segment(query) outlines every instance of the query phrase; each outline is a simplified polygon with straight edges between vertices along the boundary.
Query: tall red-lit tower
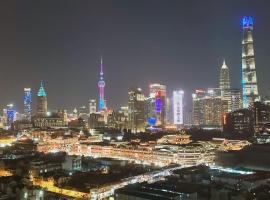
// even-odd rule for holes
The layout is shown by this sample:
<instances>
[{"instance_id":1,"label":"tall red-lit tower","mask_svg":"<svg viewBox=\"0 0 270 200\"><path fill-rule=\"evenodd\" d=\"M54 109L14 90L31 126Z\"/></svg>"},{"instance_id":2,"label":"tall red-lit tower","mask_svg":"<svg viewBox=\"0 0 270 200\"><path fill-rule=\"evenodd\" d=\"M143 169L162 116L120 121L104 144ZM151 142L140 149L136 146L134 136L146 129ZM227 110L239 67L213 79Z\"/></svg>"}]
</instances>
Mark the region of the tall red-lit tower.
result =
<instances>
[{"instance_id":1,"label":"tall red-lit tower","mask_svg":"<svg viewBox=\"0 0 270 200\"><path fill-rule=\"evenodd\" d=\"M105 82L103 78L103 65L102 58L101 56L100 65L100 77L98 82L99 94L99 111L100 111L105 108L105 104L104 95Z\"/></svg>"}]
</instances>

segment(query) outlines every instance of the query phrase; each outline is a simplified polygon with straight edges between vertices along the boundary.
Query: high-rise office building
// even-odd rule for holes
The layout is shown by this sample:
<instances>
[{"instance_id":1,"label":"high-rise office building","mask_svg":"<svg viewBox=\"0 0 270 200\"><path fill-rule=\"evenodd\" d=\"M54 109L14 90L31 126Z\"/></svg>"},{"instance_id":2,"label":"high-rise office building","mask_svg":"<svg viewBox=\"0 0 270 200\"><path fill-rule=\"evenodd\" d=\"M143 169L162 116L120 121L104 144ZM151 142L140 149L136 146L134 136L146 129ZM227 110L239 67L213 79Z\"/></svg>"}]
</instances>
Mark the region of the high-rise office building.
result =
<instances>
[{"instance_id":1,"label":"high-rise office building","mask_svg":"<svg viewBox=\"0 0 270 200\"><path fill-rule=\"evenodd\" d=\"M96 113L97 110L96 99L89 99L89 114Z\"/></svg>"},{"instance_id":2,"label":"high-rise office building","mask_svg":"<svg viewBox=\"0 0 270 200\"><path fill-rule=\"evenodd\" d=\"M173 124L173 98L167 97L166 100L166 124Z\"/></svg>"},{"instance_id":3,"label":"high-rise office building","mask_svg":"<svg viewBox=\"0 0 270 200\"><path fill-rule=\"evenodd\" d=\"M256 71L255 64L254 54L253 39L253 18L249 16L246 16L242 18L243 37L242 44L242 81L243 103L243 108L247 108L251 105L252 106L254 102L259 100Z\"/></svg>"},{"instance_id":4,"label":"high-rise office building","mask_svg":"<svg viewBox=\"0 0 270 200\"><path fill-rule=\"evenodd\" d=\"M192 114L193 112L193 123L195 126L199 126L203 124L204 114L203 103L202 98L205 96L206 92L205 90L196 90L195 93L192 94L193 104L193 109Z\"/></svg>"},{"instance_id":5,"label":"high-rise office building","mask_svg":"<svg viewBox=\"0 0 270 200\"><path fill-rule=\"evenodd\" d=\"M223 114L224 107L227 110L226 104L224 105L221 97L219 96L207 96L203 98L203 103L204 109L203 107L204 113L204 117L203 126L217 127L221 127L222 126Z\"/></svg>"},{"instance_id":6,"label":"high-rise office building","mask_svg":"<svg viewBox=\"0 0 270 200\"><path fill-rule=\"evenodd\" d=\"M140 132L144 132L145 130L145 97L142 93L142 90L139 88L135 88L137 89L130 89L128 95L129 95L128 110L128 126L131 131L131 132L135 133Z\"/></svg>"},{"instance_id":7,"label":"high-rise office building","mask_svg":"<svg viewBox=\"0 0 270 200\"><path fill-rule=\"evenodd\" d=\"M11 126L14 121L15 112L13 106L13 104L8 104L7 107L6 112L5 116L6 114L6 124L9 128Z\"/></svg>"},{"instance_id":8,"label":"high-rise office building","mask_svg":"<svg viewBox=\"0 0 270 200\"><path fill-rule=\"evenodd\" d=\"M193 125L193 114L192 110L188 110L190 111L185 111L184 114L184 126L188 128L192 127Z\"/></svg>"},{"instance_id":9,"label":"high-rise office building","mask_svg":"<svg viewBox=\"0 0 270 200\"><path fill-rule=\"evenodd\" d=\"M175 125L183 125L183 98L184 92L181 90L177 90L179 91L173 91L173 119L174 119L173 121Z\"/></svg>"},{"instance_id":10,"label":"high-rise office building","mask_svg":"<svg viewBox=\"0 0 270 200\"><path fill-rule=\"evenodd\" d=\"M145 116L147 123L149 126L153 126L156 125L156 120L155 103L155 97L149 97L151 96L147 97L146 96L145 103Z\"/></svg>"},{"instance_id":11,"label":"high-rise office building","mask_svg":"<svg viewBox=\"0 0 270 200\"><path fill-rule=\"evenodd\" d=\"M86 122L88 119L89 115L88 111L89 113L89 111L88 107L83 105L83 106L78 107L77 110L78 117L84 119Z\"/></svg>"},{"instance_id":12,"label":"high-rise office building","mask_svg":"<svg viewBox=\"0 0 270 200\"><path fill-rule=\"evenodd\" d=\"M241 90L237 89L230 89L230 98L231 98L229 102L229 106L230 110L228 111L232 112L238 110L242 108L242 99Z\"/></svg>"},{"instance_id":13,"label":"high-rise office building","mask_svg":"<svg viewBox=\"0 0 270 200\"><path fill-rule=\"evenodd\" d=\"M222 100L227 101L227 102L229 106L230 104L231 99L230 84L230 80L229 69L224 60L220 70L219 85L220 95L222 99ZM231 111L230 105L229 107L228 105L228 111L227 109L226 113Z\"/></svg>"},{"instance_id":14,"label":"high-rise office building","mask_svg":"<svg viewBox=\"0 0 270 200\"><path fill-rule=\"evenodd\" d=\"M223 118L227 112L228 108L228 101L225 100L221 97L220 92L218 89L208 89L208 91L207 92L203 90L196 90L196 92L192 95L193 99L193 122L195 126L205 127L220 128L222 127L223 122L224 118Z\"/></svg>"},{"instance_id":15,"label":"high-rise office building","mask_svg":"<svg viewBox=\"0 0 270 200\"><path fill-rule=\"evenodd\" d=\"M107 127L110 128L119 130L124 131L128 130L129 128L128 118L129 116L128 106L126 107L122 107L119 109L115 111L114 111L108 115L108 120Z\"/></svg>"},{"instance_id":16,"label":"high-rise office building","mask_svg":"<svg viewBox=\"0 0 270 200\"><path fill-rule=\"evenodd\" d=\"M37 108L36 115L39 116L45 116L47 113L47 98L45 90L43 84L43 82L41 82L40 87L37 94Z\"/></svg>"},{"instance_id":17,"label":"high-rise office building","mask_svg":"<svg viewBox=\"0 0 270 200\"><path fill-rule=\"evenodd\" d=\"M270 105L265 104L260 102L255 102L253 107L254 119L255 125L254 123L254 128L257 133L260 129L261 130L265 129L265 125L269 124L270 122Z\"/></svg>"},{"instance_id":18,"label":"high-rise office building","mask_svg":"<svg viewBox=\"0 0 270 200\"><path fill-rule=\"evenodd\" d=\"M219 87L221 90L221 96L224 97L226 92L230 89L230 82L229 69L226 64L224 59L223 64L220 71Z\"/></svg>"},{"instance_id":19,"label":"high-rise office building","mask_svg":"<svg viewBox=\"0 0 270 200\"><path fill-rule=\"evenodd\" d=\"M166 87L165 85L157 84L151 84L150 87L150 98L154 99L155 108L154 109L155 116L153 116L156 120L156 125L160 125L164 126L166 121Z\"/></svg>"},{"instance_id":20,"label":"high-rise office building","mask_svg":"<svg viewBox=\"0 0 270 200\"><path fill-rule=\"evenodd\" d=\"M103 110L105 107L104 91L105 86L105 82L103 76L103 63L102 58L101 56L100 67L100 78L98 82L99 94L99 111Z\"/></svg>"},{"instance_id":21,"label":"high-rise office building","mask_svg":"<svg viewBox=\"0 0 270 200\"><path fill-rule=\"evenodd\" d=\"M87 115L88 113L88 108L87 107L83 105L83 106L78 107L77 112L79 117L82 115Z\"/></svg>"},{"instance_id":22,"label":"high-rise office building","mask_svg":"<svg viewBox=\"0 0 270 200\"><path fill-rule=\"evenodd\" d=\"M244 134L249 134L254 132L254 115L251 109L240 109L226 114L226 120L223 126L223 130L228 133L231 134L239 133Z\"/></svg>"},{"instance_id":23,"label":"high-rise office building","mask_svg":"<svg viewBox=\"0 0 270 200\"><path fill-rule=\"evenodd\" d=\"M31 111L32 95L31 88L24 88L24 111L25 119L29 121L31 121L31 113L32 109Z\"/></svg>"}]
</instances>

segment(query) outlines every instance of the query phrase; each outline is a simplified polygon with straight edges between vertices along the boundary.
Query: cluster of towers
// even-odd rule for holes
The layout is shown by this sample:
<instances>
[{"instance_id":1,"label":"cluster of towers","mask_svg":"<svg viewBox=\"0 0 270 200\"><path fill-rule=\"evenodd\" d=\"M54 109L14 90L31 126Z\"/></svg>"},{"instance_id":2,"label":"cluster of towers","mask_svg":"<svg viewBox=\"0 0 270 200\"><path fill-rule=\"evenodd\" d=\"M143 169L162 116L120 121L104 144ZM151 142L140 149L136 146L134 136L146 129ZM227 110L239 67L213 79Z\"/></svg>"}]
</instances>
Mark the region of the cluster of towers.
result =
<instances>
[{"instance_id":1,"label":"cluster of towers","mask_svg":"<svg viewBox=\"0 0 270 200\"><path fill-rule=\"evenodd\" d=\"M145 131L145 127L153 130L162 128L167 127L171 125L176 126L183 126L183 98L184 92L181 90L177 90L173 91L172 99L167 96L167 89L165 85L157 83L154 84L150 84L149 89L149 96L145 96L140 88L132 88L129 90L128 113L128 127L132 132L136 132Z\"/></svg>"},{"instance_id":2,"label":"cluster of towers","mask_svg":"<svg viewBox=\"0 0 270 200\"><path fill-rule=\"evenodd\" d=\"M253 29L253 17L247 16L242 19L243 36L242 45L242 94L240 89L231 88L230 80L230 76L229 69L224 60L220 70L219 83L219 88L211 88L207 90L197 90L193 95L193 120L194 125L203 126L214 126L218 127L225 123L225 119L226 113L232 112L238 110L242 108L248 108L253 106L255 101L259 101L259 98L257 82L256 72L254 56L253 39L252 33Z\"/></svg>"},{"instance_id":3,"label":"cluster of towers","mask_svg":"<svg viewBox=\"0 0 270 200\"><path fill-rule=\"evenodd\" d=\"M37 103L36 112L36 116L46 116L47 114L47 96L44 87L42 80L37 94ZM31 88L24 88L24 115L26 120L31 121L32 107L32 93Z\"/></svg>"},{"instance_id":4,"label":"cluster of towers","mask_svg":"<svg viewBox=\"0 0 270 200\"><path fill-rule=\"evenodd\" d=\"M255 102L260 100L258 89L257 78L256 73L254 53L253 36L253 18L250 16L246 16L242 18L243 39L242 42L242 77L241 81L242 85L242 107L245 108L252 107ZM219 88L221 89L221 96L229 101L231 100L227 98L231 96L231 92L229 70L224 61L220 71L220 84ZM234 111L232 109L228 111Z\"/></svg>"},{"instance_id":5,"label":"cluster of towers","mask_svg":"<svg viewBox=\"0 0 270 200\"><path fill-rule=\"evenodd\" d=\"M128 93L129 98L128 102L127 119L127 128L133 132L137 132L144 131L146 126L157 126L164 127L169 120L168 113L169 108L172 108L173 118L172 123L176 125L183 125L183 91L181 90L173 92L173 104L169 106L169 104L166 92L166 86L161 84L155 84L151 84L149 88L150 92L148 97L145 96L140 88L131 88ZM101 57L100 68L100 77L98 83L99 94L98 109L99 113L106 115L107 111L106 101L104 97L105 81L104 82L103 63ZM90 114L96 113L96 101L90 98L89 107Z\"/></svg>"},{"instance_id":6,"label":"cluster of towers","mask_svg":"<svg viewBox=\"0 0 270 200\"><path fill-rule=\"evenodd\" d=\"M215 126L220 127L225 119L225 114L243 108L247 108L253 105L254 102L259 100L258 88L257 83L255 64L252 32L253 30L253 18L249 16L242 18L243 37L242 46L242 90L233 88L231 89L229 68L224 60L220 70L219 83L219 88L210 88L206 90L198 90L192 95L193 99L193 119L191 124L198 125ZM147 125L164 125L168 122L177 125L184 125L185 117L183 114L183 91L174 91L172 99L167 98L165 85L157 84L150 84L150 93L148 97L144 97L140 88L132 88L129 92L128 115L128 127L134 132L140 131ZM102 60L101 58L100 71L100 78L98 83L99 91L99 111L103 110L106 107L104 97L104 92L105 82L103 78L103 69ZM172 115L172 119L170 119L169 115Z\"/></svg>"},{"instance_id":7,"label":"cluster of towers","mask_svg":"<svg viewBox=\"0 0 270 200\"><path fill-rule=\"evenodd\" d=\"M221 126L224 114L243 108L247 108L253 105L254 102L259 100L255 63L252 31L253 33L253 18L249 16L242 18L243 39L242 44L242 90L231 88L229 68L224 60L220 70L219 84L219 88L210 88L206 90L196 90L193 96L193 125L206 125ZM129 90L128 114L128 127L134 132L142 131L147 125L152 126L163 126L167 123L178 125L184 125L183 104L183 96L184 94L182 90L177 90L173 92L172 98L167 98L166 86L161 84L151 84L149 88L150 90L149 96L145 97L140 88L133 88ZM103 61L101 56L100 63L100 68L98 85L99 95L98 102L92 98L89 103L89 113L103 113L108 114L107 104L105 98L105 83L103 69ZM47 114L47 96L42 81L37 94L37 102L36 117L45 117ZM31 121L31 116L32 110L31 106L32 102L32 93L31 88L24 88L24 117L27 121ZM10 105L6 112L10 122L14 117L14 111Z\"/></svg>"}]
</instances>

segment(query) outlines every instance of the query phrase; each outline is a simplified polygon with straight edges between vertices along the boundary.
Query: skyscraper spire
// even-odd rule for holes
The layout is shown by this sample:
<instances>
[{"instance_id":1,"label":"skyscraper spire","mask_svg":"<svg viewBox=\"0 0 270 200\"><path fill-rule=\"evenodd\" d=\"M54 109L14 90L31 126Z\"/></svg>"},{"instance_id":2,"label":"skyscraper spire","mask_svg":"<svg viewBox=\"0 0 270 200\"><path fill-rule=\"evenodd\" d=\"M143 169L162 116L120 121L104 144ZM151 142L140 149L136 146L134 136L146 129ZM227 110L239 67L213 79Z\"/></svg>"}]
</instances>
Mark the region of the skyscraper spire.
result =
<instances>
[{"instance_id":1,"label":"skyscraper spire","mask_svg":"<svg viewBox=\"0 0 270 200\"><path fill-rule=\"evenodd\" d=\"M103 74L103 64L102 57L101 55L100 64L100 75L103 80L103 76L102 78Z\"/></svg>"},{"instance_id":2,"label":"skyscraper spire","mask_svg":"<svg viewBox=\"0 0 270 200\"><path fill-rule=\"evenodd\" d=\"M226 64L224 58L223 63L221 67L220 72L219 87L221 91L221 96L224 97L229 95L227 95L229 88L230 90L230 82L229 69Z\"/></svg>"},{"instance_id":3,"label":"skyscraper spire","mask_svg":"<svg viewBox=\"0 0 270 200\"><path fill-rule=\"evenodd\" d=\"M222 68L225 69L223 68L228 68L226 64L225 59L223 59L223 63Z\"/></svg>"},{"instance_id":4,"label":"skyscraper spire","mask_svg":"<svg viewBox=\"0 0 270 200\"><path fill-rule=\"evenodd\" d=\"M104 95L105 81L103 79L103 61L101 56L100 65L100 77L98 82L99 94L99 110L100 112L103 108L104 110L105 104Z\"/></svg>"}]
</instances>

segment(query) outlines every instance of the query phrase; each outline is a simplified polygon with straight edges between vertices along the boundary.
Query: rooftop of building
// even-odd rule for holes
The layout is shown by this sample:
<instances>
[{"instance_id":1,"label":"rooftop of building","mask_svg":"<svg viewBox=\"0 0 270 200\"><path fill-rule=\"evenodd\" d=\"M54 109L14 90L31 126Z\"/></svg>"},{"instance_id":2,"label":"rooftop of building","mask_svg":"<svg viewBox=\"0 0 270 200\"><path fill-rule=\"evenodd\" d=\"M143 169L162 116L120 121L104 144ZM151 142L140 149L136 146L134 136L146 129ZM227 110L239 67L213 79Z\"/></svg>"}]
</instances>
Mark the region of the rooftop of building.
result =
<instances>
[{"instance_id":1,"label":"rooftop of building","mask_svg":"<svg viewBox=\"0 0 270 200\"><path fill-rule=\"evenodd\" d=\"M38 89L38 93L37 96L42 97L46 97L46 93L43 85L43 83L41 80L39 91Z\"/></svg>"},{"instance_id":2,"label":"rooftop of building","mask_svg":"<svg viewBox=\"0 0 270 200\"><path fill-rule=\"evenodd\" d=\"M266 179L270 179L270 173L268 172L263 171L258 171L251 174L250 173L246 174L242 173L237 173L219 172L214 174L214 177L226 178L235 179L243 181L246 181L253 182ZM247 169L239 169L239 171L243 171L244 172L245 170L248 171Z\"/></svg>"},{"instance_id":3,"label":"rooftop of building","mask_svg":"<svg viewBox=\"0 0 270 200\"><path fill-rule=\"evenodd\" d=\"M141 184L136 184L125 187L116 191L117 194L132 195L130 196L142 197L146 199L152 199L156 200L165 199L170 199L179 198L180 195L186 195L188 196L192 194L195 194L197 188L194 184L178 182L175 178L170 178L163 181L161 181L150 184L145 183Z\"/></svg>"}]
</instances>

